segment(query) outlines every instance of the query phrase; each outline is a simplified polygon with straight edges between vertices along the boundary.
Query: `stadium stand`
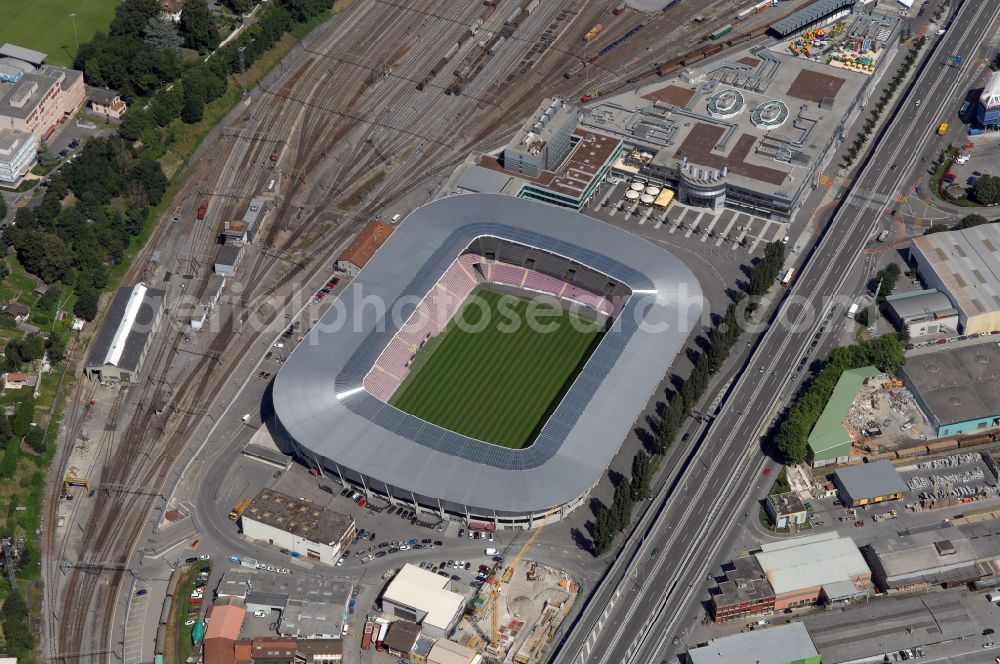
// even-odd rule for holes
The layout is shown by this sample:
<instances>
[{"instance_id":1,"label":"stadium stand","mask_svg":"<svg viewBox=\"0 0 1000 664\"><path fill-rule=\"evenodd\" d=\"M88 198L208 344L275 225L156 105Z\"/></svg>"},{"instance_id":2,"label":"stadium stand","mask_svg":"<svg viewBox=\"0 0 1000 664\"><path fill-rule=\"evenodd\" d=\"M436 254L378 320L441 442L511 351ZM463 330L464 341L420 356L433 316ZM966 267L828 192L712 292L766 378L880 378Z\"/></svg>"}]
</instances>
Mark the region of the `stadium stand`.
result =
<instances>
[{"instance_id":1,"label":"stadium stand","mask_svg":"<svg viewBox=\"0 0 1000 664\"><path fill-rule=\"evenodd\" d=\"M388 400L407 376L414 353L433 337L441 333L475 287L482 282L502 284L552 296L588 307L608 316L615 314L614 296L628 293L602 275L558 256L536 251L514 243L490 242L490 238L479 238L470 251L461 255L445 272L414 310L363 380L363 385L369 393L384 401Z\"/></svg>"}]
</instances>

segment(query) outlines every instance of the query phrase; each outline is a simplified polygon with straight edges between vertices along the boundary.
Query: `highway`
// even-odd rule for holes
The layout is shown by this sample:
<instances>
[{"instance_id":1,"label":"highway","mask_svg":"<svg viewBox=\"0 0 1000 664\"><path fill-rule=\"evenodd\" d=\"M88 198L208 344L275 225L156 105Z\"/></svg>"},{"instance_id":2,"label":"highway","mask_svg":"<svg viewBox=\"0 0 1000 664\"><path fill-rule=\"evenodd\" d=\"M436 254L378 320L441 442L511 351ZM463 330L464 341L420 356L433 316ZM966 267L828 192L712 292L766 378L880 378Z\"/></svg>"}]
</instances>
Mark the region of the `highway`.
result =
<instances>
[{"instance_id":1,"label":"highway","mask_svg":"<svg viewBox=\"0 0 1000 664\"><path fill-rule=\"evenodd\" d=\"M692 438L693 452L684 464L671 470L664 486L570 631L565 635L553 661L558 663L661 662L672 656L677 648L672 642L692 617L695 604L707 597L705 583L707 570L717 562L728 533L748 514L757 519L754 487L763 481L761 470L768 462L760 439L784 404L781 398L801 357L805 356L814 337L829 325L828 313L834 302L847 302L841 292L879 221L887 221L905 175L920 158L937 125L948 115L977 48L992 32L1000 7L994 2L965 2L954 16L946 35L924 47L932 50L909 92L904 92L898 108L818 244L786 294L772 322L723 405L718 417ZM953 68L942 63L951 54L962 55L963 65Z\"/></svg>"}]
</instances>

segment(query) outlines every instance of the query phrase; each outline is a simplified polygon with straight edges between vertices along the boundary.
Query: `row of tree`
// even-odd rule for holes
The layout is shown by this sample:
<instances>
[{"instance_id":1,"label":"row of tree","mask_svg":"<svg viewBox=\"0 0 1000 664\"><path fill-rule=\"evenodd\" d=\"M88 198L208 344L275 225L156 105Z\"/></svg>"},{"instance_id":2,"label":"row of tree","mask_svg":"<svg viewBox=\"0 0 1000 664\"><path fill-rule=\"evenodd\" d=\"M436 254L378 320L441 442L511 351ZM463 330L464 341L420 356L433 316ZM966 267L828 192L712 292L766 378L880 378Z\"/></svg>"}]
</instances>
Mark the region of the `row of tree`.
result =
<instances>
[{"instance_id":1,"label":"row of tree","mask_svg":"<svg viewBox=\"0 0 1000 664\"><path fill-rule=\"evenodd\" d=\"M599 556L610 549L618 532L625 530L630 523L633 504L648 497L652 480L660 461L682 429L686 420L706 391L712 378L720 369L743 332L744 317L752 313L754 307L745 305L743 295L728 306L722 318L712 331L705 351L696 354L692 371L669 401L661 415L652 445L652 457L641 449L633 460L631 479L620 481L616 487L612 506L599 506L595 518L593 535L594 553ZM784 245L778 241L767 245L763 258L751 267L747 291L754 302L767 293L777 279L784 263Z\"/></svg>"},{"instance_id":2,"label":"row of tree","mask_svg":"<svg viewBox=\"0 0 1000 664\"><path fill-rule=\"evenodd\" d=\"M833 348L822 368L804 388L794 403L776 435L776 447L785 465L800 463L807 459L808 437L828 402L836 385L844 371L873 365L883 372L894 372L905 363L905 337L900 334L891 334L849 346Z\"/></svg>"},{"instance_id":3,"label":"row of tree","mask_svg":"<svg viewBox=\"0 0 1000 664\"><path fill-rule=\"evenodd\" d=\"M98 295L107 285L110 268L123 261L130 239L142 230L149 209L161 200L168 183L158 163L139 153L127 142L117 137L89 140L80 150L76 159L54 175L40 206L18 208L15 224L8 227L3 234L4 245L13 245L24 268L47 283L61 282L74 285L78 296L73 311L89 320L95 316Z\"/></svg>"},{"instance_id":4,"label":"row of tree","mask_svg":"<svg viewBox=\"0 0 1000 664\"><path fill-rule=\"evenodd\" d=\"M870 284L870 289L875 293L876 297L875 302L880 305L895 289L898 280L902 273L900 266L893 262L875 274Z\"/></svg>"},{"instance_id":5,"label":"row of tree","mask_svg":"<svg viewBox=\"0 0 1000 664\"><path fill-rule=\"evenodd\" d=\"M893 78L888 84L875 104L857 137L849 147L845 156L843 164L845 168L850 167L854 162L876 126L883 111L887 107L896 91L915 62L924 43L924 38L916 40L904 59L903 63Z\"/></svg>"},{"instance_id":6,"label":"row of tree","mask_svg":"<svg viewBox=\"0 0 1000 664\"><path fill-rule=\"evenodd\" d=\"M3 606L0 610L0 623L3 627L5 654L17 657L19 661L27 661L31 658L35 644L34 636L29 624L29 609L23 597L18 590L10 588L10 593L4 601Z\"/></svg>"}]
</instances>

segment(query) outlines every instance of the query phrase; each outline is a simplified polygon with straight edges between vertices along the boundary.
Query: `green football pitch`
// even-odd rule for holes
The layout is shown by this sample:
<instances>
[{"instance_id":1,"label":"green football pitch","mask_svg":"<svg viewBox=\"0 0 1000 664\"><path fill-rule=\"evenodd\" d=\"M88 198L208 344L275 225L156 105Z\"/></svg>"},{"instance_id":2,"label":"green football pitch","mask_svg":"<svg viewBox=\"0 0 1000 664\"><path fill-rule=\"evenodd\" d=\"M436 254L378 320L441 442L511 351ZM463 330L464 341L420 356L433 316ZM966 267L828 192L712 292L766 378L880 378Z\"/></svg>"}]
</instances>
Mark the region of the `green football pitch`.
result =
<instances>
[{"instance_id":1,"label":"green football pitch","mask_svg":"<svg viewBox=\"0 0 1000 664\"><path fill-rule=\"evenodd\" d=\"M417 352L409 374L390 400L391 404L410 414L455 432L516 450L529 445L552 408L604 331L602 324L584 322L573 314L548 307L544 315L534 318L547 327L543 331L527 325L530 301L477 287L442 333ZM521 323L511 332L510 320L517 320Z\"/></svg>"},{"instance_id":2,"label":"green football pitch","mask_svg":"<svg viewBox=\"0 0 1000 664\"><path fill-rule=\"evenodd\" d=\"M5 0L0 3L0 44L7 42L48 54L47 62L68 67L72 65L76 49L73 22L75 18L77 36L81 44L89 41L98 30L107 32L118 2L114 0ZM70 13L76 13L75 17L70 18Z\"/></svg>"}]
</instances>

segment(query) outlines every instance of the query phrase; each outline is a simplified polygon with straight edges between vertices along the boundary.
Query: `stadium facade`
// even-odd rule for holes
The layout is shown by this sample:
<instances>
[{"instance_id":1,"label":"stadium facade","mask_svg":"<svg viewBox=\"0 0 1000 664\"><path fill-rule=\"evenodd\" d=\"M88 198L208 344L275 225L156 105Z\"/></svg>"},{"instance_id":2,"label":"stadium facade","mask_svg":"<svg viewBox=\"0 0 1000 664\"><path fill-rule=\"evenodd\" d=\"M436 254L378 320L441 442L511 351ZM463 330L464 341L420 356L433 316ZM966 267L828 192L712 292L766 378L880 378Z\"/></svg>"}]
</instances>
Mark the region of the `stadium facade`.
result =
<instances>
[{"instance_id":1,"label":"stadium facade","mask_svg":"<svg viewBox=\"0 0 1000 664\"><path fill-rule=\"evenodd\" d=\"M500 529L537 527L547 515L551 523L581 504L596 485L702 314L702 294L696 278L678 258L627 232L568 210L503 195L471 194L445 198L416 209L391 236L289 358L274 381L275 431L303 461L367 495L444 518ZM452 279L463 257L466 271L481 278L498 267L523 269L521 288L534 273L566 282L563 289L602 295L613 304L610 328L569 385L530 446L513 450L450 431L393 408L372 380L373 369L387 361L387 349L404 338L414 314L445 279ZM578 305L586 297L569 298Z\"/></svg>"}]
</instances>

